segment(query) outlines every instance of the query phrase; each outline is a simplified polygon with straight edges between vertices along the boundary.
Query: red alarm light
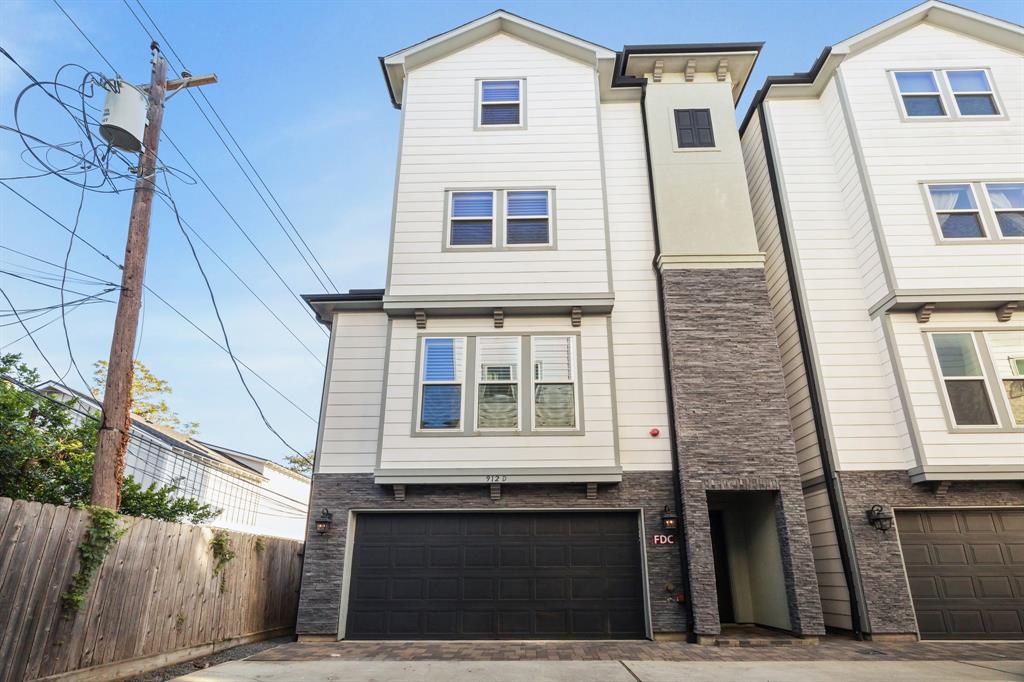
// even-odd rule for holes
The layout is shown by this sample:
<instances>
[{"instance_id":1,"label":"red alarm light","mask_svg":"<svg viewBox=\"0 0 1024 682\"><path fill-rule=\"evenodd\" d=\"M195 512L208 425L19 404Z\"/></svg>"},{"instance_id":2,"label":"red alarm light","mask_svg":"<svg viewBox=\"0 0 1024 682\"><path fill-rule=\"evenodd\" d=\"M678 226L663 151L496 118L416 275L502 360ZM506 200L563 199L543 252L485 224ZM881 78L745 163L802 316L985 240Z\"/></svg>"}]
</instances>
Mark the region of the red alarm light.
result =
<instances>
[{"instance_id":1,"label":"red alarm light","mask_svg":"<svg viewBox=\"0 0 1024 682\"><path fill-rule=\"evenodd\" d=\"M650 429L649 433L651 437L657 437L661 434L659 429L655 427Z\"/></svg>"}]
</instances>

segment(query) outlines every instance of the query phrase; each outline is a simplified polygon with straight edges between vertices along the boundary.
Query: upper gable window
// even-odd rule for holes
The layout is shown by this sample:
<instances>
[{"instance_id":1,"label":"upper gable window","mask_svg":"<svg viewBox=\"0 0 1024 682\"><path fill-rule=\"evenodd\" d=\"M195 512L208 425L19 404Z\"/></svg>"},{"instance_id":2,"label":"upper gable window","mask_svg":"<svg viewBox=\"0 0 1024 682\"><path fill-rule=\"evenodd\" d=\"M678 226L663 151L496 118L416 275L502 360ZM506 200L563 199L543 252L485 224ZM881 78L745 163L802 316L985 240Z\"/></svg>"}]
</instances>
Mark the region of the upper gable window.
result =
<instances>
[{"instance_id":1,"label":"upper gable window","mask_svg":"<svg viewBox=\"0 0 1024 682\"><path fill-rule=\"evenodd\" d=\"M495 126L518 127L523 124L522 107L523 82L520 78L513 80L485 80L479 81L479 91L478 95L479 109L477 116L477 122L479 126Z\"/></svg>"},{"instance_id":2,"label":"upper gable window","mask_svg":"<svg viewBox=\"0 0 1024 682\"><path fill-rule=\"evenodd\" d=\"M710 148L715 146L713 131L709 109L680 109L674 111L674 115L678 148L682 149L693 148Z\"/></svg>"},{"instance_id":3,"label":"upper gable window","mask_svg":"<svg viewBox=\"0 0 1024 682\"><path fill-rule=\"evenodd\" d=\"M993 117L1001 114L990 76L986 69L949 69L939 70L894 71L893 75L904 115L909 118L960 118Z\"/></svg>"}]
</instances>

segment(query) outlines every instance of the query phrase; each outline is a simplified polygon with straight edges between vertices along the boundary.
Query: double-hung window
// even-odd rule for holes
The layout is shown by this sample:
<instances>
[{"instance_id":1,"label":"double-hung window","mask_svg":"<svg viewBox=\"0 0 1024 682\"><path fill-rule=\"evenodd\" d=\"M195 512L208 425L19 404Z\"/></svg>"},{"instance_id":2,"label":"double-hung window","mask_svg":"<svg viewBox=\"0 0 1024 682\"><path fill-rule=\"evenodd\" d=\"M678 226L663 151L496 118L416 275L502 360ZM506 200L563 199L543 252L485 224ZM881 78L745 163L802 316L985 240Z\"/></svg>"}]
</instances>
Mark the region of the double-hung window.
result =
<instances>
[{"instance_id":1,"label":"double-hung window","mask_svg":"<svg viewBox=\"0 0 1024 682\"><path fill-rule=\"evenodd\" d=\"M939 229L944 239L973 239L986 237L972 186L968 184L928 185L928 191Z\"/></svg>"},{"instance_id":2,"label":"double-hung window","mask_svg":"<svg viewBox=\"0 0 1024 682\"><path fill-rule=\"evenodd\" d=\"M979 241L1005 239L1019 240L1024 238L1024 182L961 182L953 183L926 184L927 199L941 241L952 242L972 240Z\"/></svg>"},{"instance_id":3,"label":"double-hung window","mask_svg":"<svg viewBox=\"0 0 1024 682\"><path fill-rule=\"evenodd\" d=\"M521 341L519 336L481 336L476 339L477 389L477 430L517 430L520 424L520 385Z\"/></svg>"},{"instance_id":4,"label":"double-hung window","mask_svg":"<svg viewBox=\"0 0 1024 682\"><path fill-rule=\"evenodd\" d=\"M450 247L480 246L494 246L494 208L495 204L493 191L456 191L451 193L448 234Z\"/></svg>"},{"instance_id":5,"label":"double-hung window","mask_svg":"<svg viewBox=\"0 0 1024 682\"><path fill-rule=\"evenodd\" d=\"M941 117L946 115L943 100L935 73L931 71L899 71L894 73L895 78L905 113L909 117Z\"/></svg>"},{"instance_id":6,"label":"double-hung window","mask_svg":"<svg viewBox=\"0 0 1024 682\"><path fill-rule=\"evenodd\" d=\"M550 217L551 192L547 190L531 190L527 191L509 190L505 192L506 198L505 223L505 244L510 246L533 245L547 245L551 243Z\"/></svg>"},{"instance_id":7,"label":"double-hung window","mask_svg":"<svg viewBox=\"0 0 1024 682\"><path fill-rule=\"evenodd\" d=\"M578 382L576 336L534 336L532 340L532 365L534 389L534 407L533 424L535 429L575 429L578 421L577 386Z\"/></svg>"},{"instance_id":8,"label":"double-hung window","mask_svg":"<svg viewBox=\"0 0 1024 682\"><path fill-rule=\"evenodd\" d=\"M523 81L519 79L479 81L479 107L477 123L480 127L503 126L521 126L523 121L522 110L522 99Z\"/></svg>"},{"instance_id":9,"label":"double-hung window","mask_svg":"<svg viewBox=\"0 0 1024 682\"><path fill-rule=\"evenodd\" d=\"M894 71L893 75L903 112L909 118L941 118L950 116L957 118L990 117L1001 114L989 72L983 69L946 69L942 70L920 70Z\"/></svg>"},{"instance_id":10,"label":"double-hung window","mask_svg":"<svg viewBox=\"0 0 1024 682\"><path fill-rule=\"evenodd\" d=\"M948 70L944 72L948 80L957 110L961 116L994 116L999 114L994 95L987 73L983 70Z\"/></svg>"},{"instance_id":11,"label":"double-hung window","mask_svg":"<svg viewBox=\"0 0 1024 682\"><path fill-rule=\"evenodd\" d=\"M955 426L994 426L998 425L987 381L974 335L970 332L953 332L949 333L934 333L930 335L945 397Z\"/></svg>"},{"instance_id":12,"label":"double-hung window","mask_svg":"<svg viewBox=\"0 0 1024 682\"><path fill-rule=\"evenodd\" d=\"M999 230L1003 237L1024 237L1024 183L987 183L985 186L990 205L994 211Z\"/></svg>"},{"instance_id":13,"label":"double-hung window","mask_svg":"<svg viewBox=\"0 0 1024 682\"><path fill-rule=\"evenodd\" d=\"M430 337L423 340L420 362L421 366L419 412L418 428L425 431L438 430L460 430L462 426L463 404L463 392L466 338L462 337Z\"/></svg>"},{"instance_id":14,"label":"double-hung window","mask_svg":"<svg viewBox=\"0 0 1024 682\"><path fill-rule=\"evenodd\" d=\"M985 336L996 374L996 378L1005 399L1009 414L1010 420L1015 427L1024 427L1024 330L986 332Z\"/></svg>"}]
</instances>

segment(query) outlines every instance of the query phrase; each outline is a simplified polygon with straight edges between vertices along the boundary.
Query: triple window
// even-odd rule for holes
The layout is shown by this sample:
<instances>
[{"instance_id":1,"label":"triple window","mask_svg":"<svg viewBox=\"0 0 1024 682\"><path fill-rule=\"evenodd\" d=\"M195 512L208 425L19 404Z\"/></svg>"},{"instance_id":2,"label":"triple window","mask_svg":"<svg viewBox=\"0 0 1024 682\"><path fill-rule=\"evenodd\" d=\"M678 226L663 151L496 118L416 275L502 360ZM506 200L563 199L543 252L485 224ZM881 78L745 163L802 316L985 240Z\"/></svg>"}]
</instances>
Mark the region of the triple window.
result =
<instances>
[{"instance_id":1,"label":"triple window","mask_svg":"<svg viewBox=\"0 0 1024 682\"><path fill-rule=\"evenodd\" d=\"M910 118L925 118L997 116L1001 114L988 71L981 69L893 71L893 75L904 115Z\"/></svg>"},{"instance_id":2,"label":"triple window","mask_svg":"<svg viewBox=\"0 0 1024 682\"><path fill-rule=\"evenodd\" d=\"M1024 331L993 332L963 332L929 333L940 378L942 392L954 427L998 427L1002 424L1012 427L1024 427Z\"/></svg>"},{"instance_id":3,"label":"triple window","mask_svg":"<svg viewBox=\"0 0 1024 682\"><path fill-rule=\"evenodd\" d=\"M575 431L579 429L579 381L577 336L543 336L490 335L474 337L423 337L420 353L417 430L421 432L465 432L467 396L474 398L469 406L475 416L471 419L472 431ZM465 365L467 357L474 357L469 377L476 386L467 389ZM521 368L524 361L530 362L531 370L524 374ZM524 358L524 348L529 345L529 359Z\"/></svg>"},{"instance_id":4,"label":"triple window","mask_svg":"<svg viewBox=\"0 0 1024 682\"><path fill-rule=\"evenodd\" d=\"M1024 238L1024 182L1005 183L973 183L931 184L927 185L928 198L941 239L945 241L999 238Z\"/></svg>"},{"instance_id":5,"label":"triple window","mask_svg":"<svg viewBox=\"0 0 1024 682\"><path fill-rule=\"evenodd\" d=\"M552 189L524 189L520 190L482 190L450 192L447 237L447 246L451 248L467 247L486 248L529 246L548 246L552 244ZM499 231L494 228L500 224L503 229Z\"/></svg>"}]
</instances>

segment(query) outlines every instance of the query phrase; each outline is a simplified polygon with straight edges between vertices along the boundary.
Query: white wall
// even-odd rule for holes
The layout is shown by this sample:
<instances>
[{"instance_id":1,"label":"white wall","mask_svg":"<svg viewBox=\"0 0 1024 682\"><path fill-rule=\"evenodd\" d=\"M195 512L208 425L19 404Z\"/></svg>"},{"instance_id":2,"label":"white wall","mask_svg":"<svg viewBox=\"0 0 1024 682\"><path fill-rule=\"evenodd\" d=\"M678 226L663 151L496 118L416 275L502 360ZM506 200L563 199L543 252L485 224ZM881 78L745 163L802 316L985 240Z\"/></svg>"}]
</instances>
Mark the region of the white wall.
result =
<instances>
[{"instance_id":1,"label":"white wall","mask_svg":"<svg viewBox=\"0 0 1024 682\"><path fill-rule=\"evenodd\" d=\"M271 466L265 466L262 474L267 480L260 486L261 496L257 512L256 530L259 534L290 538L300 540L304 539L310 491L310 479L302 479L277 470Z\"/></svg>"},{"instance_id":2,"label":"white wall","mask_svg":"<svg viewBox=\"0 0 1024 682\"><path fill-rule=\"evenodd\" d=\"M671 446L656 278L653 266L654 250L653 228L641 113L638 103L606 103L601 106L602 135L607 182L607 205L610 231L615 303L611 316L618 414L618 439L623 470L672 470ZM659 429L660 435L654 439L649 433L652 427Z\"/></svg>"},{"instance_id":3,"label":"white wall","mask_svg":"<svg viewBox=\"0 0 1024 682\"><path fill-rule=\"evenodd\" d=\"M501 32L464 49L412 70L407 78L391 275L387 295L396 296L568 293L601 293L609 291L595 74L593 68ZM555 228L558 250L443 252L445 189L555 187ZM477 78L526 78L526 129L474 130L476 82Z\"/></svg>"}]
</instances>

